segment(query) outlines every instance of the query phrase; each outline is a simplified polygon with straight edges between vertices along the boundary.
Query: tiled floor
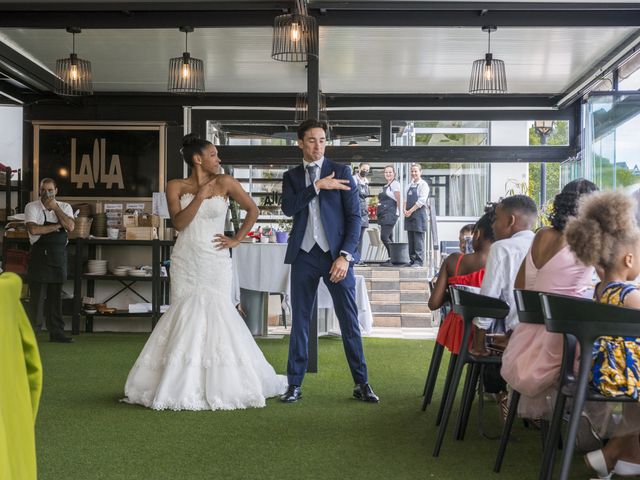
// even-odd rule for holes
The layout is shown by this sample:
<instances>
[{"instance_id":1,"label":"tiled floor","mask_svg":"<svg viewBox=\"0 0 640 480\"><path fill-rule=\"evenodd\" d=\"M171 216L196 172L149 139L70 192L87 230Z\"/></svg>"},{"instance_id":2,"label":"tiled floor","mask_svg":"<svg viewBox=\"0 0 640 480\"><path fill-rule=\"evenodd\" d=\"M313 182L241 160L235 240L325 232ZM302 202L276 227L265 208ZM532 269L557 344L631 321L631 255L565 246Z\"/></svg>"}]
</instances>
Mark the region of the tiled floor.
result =
<instances>
[{"instance_id":1,"label":"tiled floor","mask_svg":"<svg viewBox=\"0 0 640 480\"><path fill-rule=\"evenodd\" d=\"M367 336L374 338L390 338L413 339L435 339L437 334L437 327L423 328L407 328L385 327L373 327L372 332ZM288 335L291 329L280 326L271 326L269 329L269 335Z\"/></svg>"}]
</instances>

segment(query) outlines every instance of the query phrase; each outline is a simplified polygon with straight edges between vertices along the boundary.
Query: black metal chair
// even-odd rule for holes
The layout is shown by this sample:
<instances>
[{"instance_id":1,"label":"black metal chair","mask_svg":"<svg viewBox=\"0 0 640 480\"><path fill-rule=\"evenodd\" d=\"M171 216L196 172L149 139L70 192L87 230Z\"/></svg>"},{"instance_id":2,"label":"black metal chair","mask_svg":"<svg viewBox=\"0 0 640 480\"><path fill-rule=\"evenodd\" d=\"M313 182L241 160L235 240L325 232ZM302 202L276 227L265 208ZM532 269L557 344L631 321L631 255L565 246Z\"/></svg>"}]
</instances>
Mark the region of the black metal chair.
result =
<instances>
[{"instance_id":1,"label":"black metal chair","mask_svg":"<svg viewBox=\"0 0 640 480\"><path fill-rule=\"evenodd\" d=\"M482 365L501 364L501 358L493 356L487 357L476 357L469 352L468 347L475 317L485 317L499 319L504 319L509 312L509 306L504 301L494 298L463 290L455 286L450 287L453 310L462 317L464 324L463 337L460 352L456 359L451 378L447 380L447 393L443 401L444 408L437 435L433 456L437 457L440 452L464 367L469 363L460 406L460 412L455 434L456 439L462 440L464 437L475 393L475 388L478 382Z\"/></svg>"},{"instance_id":2,"label":"black metal chair","mask_svg":"<svg viewBox=\"0 0 640 480\"><path fill-rule=\"evenodd\" d=\"M519 321L521 323L544 325L544 320L540 298L540 292L534 291L515 289L514 294ZM504 458L511 433L513 423L515 419L520 398L520 394L516 389L512 390L508 413L500 439L500 444L493 471L497 473L500 471ZM545 442L547 422L543 421L541 427L543 439L543 447Z\"/></svg>"},{"instance_id":3,"label":"black metal chair","mask_svg":"<svg viewBox=\"0 0 640 480\"><path fill-rule=\"evenodd\" d=\"M437 380L438 375L444 351L444 346L435 341L435 344L433 350L423 391L423 396L422 411L425 411L427 407L431 402ZM454 360L452 356L449 365L449 371L451 371L454 364ZM430 295L434 289L434 285L432 281L429 282ZM441 415L441 411L438 416L440 419Z\"/></svg>"},{"instance_id":4,"label":"black metal chair","mask_svg":"<svg viewBox=\"0 0 640 480\"><path fill-rule=\"evenodd\" d=\"M573 397L573 404L569 422L568 432L562 456L560 480L568 480L580 417L586 401L634 402L630 397L606 397L589 388L589 374L593 361L592 348L596 339L602 336L632 336L636 337L640 335L640 311L633 309L604 304L585 299L547 294L540 294L545 324L548 331L563 334L567 340L563 357L563 372L546 443L539 478L543 480L551 479L553 475L554 455L558 441L567 398ZM573 365L575 357L575 340L580 346L580 361L577 379L573 373Z\"/></svg>"}]
</instances>

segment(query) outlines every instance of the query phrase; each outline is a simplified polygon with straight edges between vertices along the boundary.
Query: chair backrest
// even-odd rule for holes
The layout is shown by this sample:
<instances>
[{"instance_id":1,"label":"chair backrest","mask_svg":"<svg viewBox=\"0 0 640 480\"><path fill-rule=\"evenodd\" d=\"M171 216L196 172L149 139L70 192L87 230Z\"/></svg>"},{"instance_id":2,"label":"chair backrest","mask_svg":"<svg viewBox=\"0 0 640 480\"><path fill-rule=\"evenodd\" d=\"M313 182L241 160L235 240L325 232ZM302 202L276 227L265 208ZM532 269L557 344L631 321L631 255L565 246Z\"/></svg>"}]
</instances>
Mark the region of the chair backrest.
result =
<instances>
[{"instance_id":1,"label":"chair backrest","mask_svg":"<svg viewBox=\"0 0 640 480\"><path fill-rule=\"evenodd\" d=\"M540 297L540 292L527 290L515 289L514 294L518 316L519 322L522 323L537 324L544 325L544 319Z\"/></svg>"},{"instance_id":2,"label":"chair backrest","mask_svg":"<svg viewBox=\"0 0 640 480\"><path fill-rule=\"evenodd\" d=\"M451 286L450 290L453 307L454 312L460 315L466 324L470 324L474 317L485 317L499 319L505 318L508 314L510 309L508 304L499 299L464 290L455 286Z\"/></svg>"},{"instance_id":3,"label":"chair backrest","mask_svg":"<svg viewBox=\"0 0 640 480\"><path fill-rule=\"evenodd\" d=\"M581 345L590 345L600 336L627 336L640 337L640 310L601 303L588 299L542 293L540 295L546 329L551 332L570 334L576 337Z\"/></svg>"},{"instance_id":4,"label":"chair backrest","mask_svg":"<svg viewBox=\"0 0 640 480\"><path fill-rule=\"evenodd\" d=\"M370 244L373 246L378 247L383 245L380 234L380 231L376 228L371 228L367 230L369 237Z\"/></svg>"}]
</instances>

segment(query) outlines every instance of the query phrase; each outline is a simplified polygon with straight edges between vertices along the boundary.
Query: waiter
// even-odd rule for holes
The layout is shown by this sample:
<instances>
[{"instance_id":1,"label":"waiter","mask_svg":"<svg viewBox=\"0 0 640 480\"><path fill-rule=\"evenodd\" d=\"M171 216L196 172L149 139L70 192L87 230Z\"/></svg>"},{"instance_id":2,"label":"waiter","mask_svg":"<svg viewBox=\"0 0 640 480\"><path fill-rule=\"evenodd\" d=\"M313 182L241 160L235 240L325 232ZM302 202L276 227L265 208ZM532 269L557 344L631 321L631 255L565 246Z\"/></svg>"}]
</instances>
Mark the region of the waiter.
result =
<instances>
[{"instance_id":1,"label":"waiter","mask_svg":"<svg viewBox=\"0 0 640 480\"><path fill-rule=\"evenodd\" d=\"M51 342L71 343L74 339L65 335L62 314L62 285L67 277L67 257L66 246L68 242L67 232L73 231L75 227L71 205L55 200L58 191L55 181L50 178L44 178L40 183L40 199L27 204L25 208L25 220L31 246L28 267L28 280L30 292L30 320L35 331L41 331L44 316Z\"/></svg>"},{"instance_id":2,"label":"waiter","mask_svg":"<svg viewBox=\"0 0 640 480\"><path fill-rule=\"evenodd\" d=\"M378 196L377 219L380 226L380 231L381 239L389 255L389 260L383 263L384 266L392 266L391 257L390 245L393 241L393 230L400 214L401 196L401 190L399 182L395 178L395 168L391 165L387 165L384 169L384 176L387 182Z\"/></svg>"},{"instance_id":3,"label":"waiter","mask_svg":"<svg viewBox=\"0 0 640 480\"><path fill-rule=\"evenodd\" d=\"M407 232L408 240L409 254L411 262L408 266L413 267L422 267L424 264L424 236L427 229L427 211L426 207L429 194L429 187L426 181L421 178L421 166L413 163L410 170L411 182L408 187L404 214L405 216L404 227Z\"/></svg>"}]
</instances>

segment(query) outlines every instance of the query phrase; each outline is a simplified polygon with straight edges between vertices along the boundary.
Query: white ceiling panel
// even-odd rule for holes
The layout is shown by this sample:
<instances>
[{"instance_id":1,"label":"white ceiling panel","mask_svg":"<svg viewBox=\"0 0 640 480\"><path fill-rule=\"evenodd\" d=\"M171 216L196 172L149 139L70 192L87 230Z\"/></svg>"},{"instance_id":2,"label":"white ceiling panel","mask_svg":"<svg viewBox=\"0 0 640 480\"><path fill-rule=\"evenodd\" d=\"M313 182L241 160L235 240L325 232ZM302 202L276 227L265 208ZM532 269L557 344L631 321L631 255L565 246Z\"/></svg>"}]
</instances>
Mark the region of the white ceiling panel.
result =
<instances>
[{"instance_id":1,"label":"white ceiling panel","mask_svg":"<svg viewBox=\"0 0 640 480\"><path fill-rule=\"evenodd\" d=\"M467 93L472 61L483 57L487 46L487 36L478 28L390 28L320 27L320 58L321 88L328 93ZM505 60L509 93L537 94L556 94L562 92L591 68L609 51L637 30L630 28L502 28L492 35L491 48L495 58ZM256 28L202 28L189 35L189 50L193 56L204 60L207 92L272 93L306 91L306 72L304 64L278 62L270 59L272 32L270 27ZM93 29L76 36L76 50L80 57L92 61L95 91L165 92L169 58L181 56L184 48L184 35L176 29L120 30ZM32 29L2 29L0 39L14 44L52 71L56 60L66 56L71 52L71 35L62 30Z\"/></svg>"}]
</instances>

